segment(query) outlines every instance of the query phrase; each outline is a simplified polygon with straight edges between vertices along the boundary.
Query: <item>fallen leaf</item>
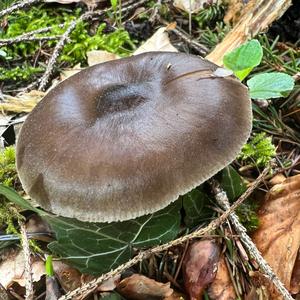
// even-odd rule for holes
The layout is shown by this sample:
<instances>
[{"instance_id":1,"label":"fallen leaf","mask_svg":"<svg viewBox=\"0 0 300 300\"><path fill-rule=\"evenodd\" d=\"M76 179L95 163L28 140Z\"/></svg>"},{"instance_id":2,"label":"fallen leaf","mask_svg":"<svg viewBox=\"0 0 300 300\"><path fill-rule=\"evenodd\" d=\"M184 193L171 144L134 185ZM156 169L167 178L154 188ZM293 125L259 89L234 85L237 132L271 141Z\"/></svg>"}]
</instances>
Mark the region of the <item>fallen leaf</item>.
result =
<instances>
[{"instance_id":1,"label":"fallen leaf","mask_svg":"<svg viewBox=\"0 0 300 300\"><path fill-rule=\"evenodd\" d=\"M91 50L93 51L88 51L87 54L88 65L91 66L101 63L117 59L121 58L117 55L116 54L101 50Z\"/></svg>"},{"instance_id":2,"label":"fallen leaf","mask_svg":"<svg viewBox=\"0 0 300 300\"><path fill-rule=\"evenodd\" d=\"M260 227L253 235L253 240L257 247L283 283L290 291L291 285L292 274L296 260L300 245L300 203L299 199L300 191L300 175L287 178L283 183L275 185L267 194L264 202L258 213L260 223ZM299 284L299 282L292 285Z\"/></svg>"},{"instance_id":3,"label":"fallen leaf","mask_svg":"<svg viewBox=\"0 0 300 300\"><path fill-rule=\"evenodd\" d=\"M164 284L139 274L135 274L122 280L118 285L116 289L118 293L120 293L123 297L128 298L132 300L139 300L164 299L171 296L173 294L173 290L170 286L170 283L166 283Z\"/></svg>"},{"instance_id":4,"label":"fallen leaf","mask_svg":"<svg viewBox=\"0 0 300 300\"><path fill-rule=\"evenodd\" d=\"M71 267L65 263L61 261L53 261L53 269L56 276L60 284L65 292L71 291L81 286L81 276L82 274L76 269Z\"/></svg>"},{"instance_id":5,"label":"fallen leaf","mask_svg":"<svg viewBox=\"0 0 300 300\"><path fill-rule=\"evenodd\" d=\"M34 90L33 90L28 93L24 93L20 94L19 95L14 97L9 95L3 95L3 103L0 103L0 110L19 113L24 112L31 112L31 111L42 98L45 94L45 93L40 91Z\"/></svg>"},{"instance_id":6,"label":"fallen leaf","mask_svg":"<svg viewBox=\"0 0 300 300\"><path fill-rule=\"evenodd\" d=\"M219 261L218 264L218 268L215 279L214 280L211 284L208 289L208 294L210 299L213 300L233 300L237 298L235 292L229 273L227 267L224 256L222 256Z\"/></svg>"},{"instance_id":7,"label":"fallen leaf","mask_svg":"<svg viewBox=\"0 0 300 300\"><path fill-rule=\"evenodd\" d=\"M171 43L168 36L167 27L161 27L143 44L134 52L134 55L152 51L161 51L178 52L178 51Z\"/></svg>"},{"instance_id":8,"label":"fallen leaf","mask_svg":"<svg viewBox=\"0 0 300 300\"><path fill-rule=\"evenodd\" d=\"M196 13L203 8L204 5L210 5L217 2L216 0L193 0L195 1L187 0L176 0L172 2L174 6L175 7L186 12Z\"/></svg>"},{"instance_id":9,"label":"fallen leaf","mask_svg":"<svg viewBox=\"0 0 300 300\"><path fill-rule=\"evenodd\" d=\"M26 231L29 235L30 232L32 238L39 240L47 242L49 242L53 240L52 235L52 231L48 224L38 215L34 214L27 220L26 225Z\"/></svg>"},{"instance_id":10,"label":"fallen leaf","mask_svg":"<svg viewBox=\"0 0 300 300\"><path fill-rule=\"evenodd\" d=\"M292 294L296 294L300 293L300 252L299 250L297 257L294 267L292 275L290 290Z\"/></svg>"},{"instance_id":11,"label":"fallen leaf","mask_svg":"<svg viewBox=\"0 0 300 300\"><path fill-rule=\"evenodd\" d=\"M26 282L25 277L24 271L25 267L25 260L23 250L18 252L12 252L6 259L1 262L0 267L0 283L3 287L7 288L15 282L24 287ZM41 259L35 256L36 257L32 257L32 276L33 282L38 282L45 273L44 263Z\"/></svg>"},{"instance_id":12,"label":"fallen leaf","mask_svg":"<svg viewBox=\"0 0 300 300\"><path fill-rule=\"evenodd\" d=\"M80 68L80 63L71 68L67 68L62 70L60 74L60 77L61 81L62 81L74 75L82 70L81 66ZM56 82L53 86L54 88L57 84ZM50 90L52 88L51 86ZM58 84L59 82L60 82L59 80Z\"/></svg>"},{"instance_id":13,"label":"fallen leaf","mask_svg":"<svg viewBox=\"0 0 300 300\"><path fill-rule=\"evenodd\" d=\"M202 240L193 243L189 247L183 262L182 268L185 288L191 300L201 299L200 298L203 293L205 288L213 281L216 275L220 252L218 245L212 240Z\"/></svg>"},{"instance_id":14,"label":"fallen leaf","mask_svg":"<svg viewBox=\"0 0 300 300\"><path fill-rule=\"evenodd\" d=\"M272 186L283 183L286 179L287 178L283 175L285 174L280 173L278 174L276 174L273 178L269 180L269 184Z\"/></svg>"}]
</instances>

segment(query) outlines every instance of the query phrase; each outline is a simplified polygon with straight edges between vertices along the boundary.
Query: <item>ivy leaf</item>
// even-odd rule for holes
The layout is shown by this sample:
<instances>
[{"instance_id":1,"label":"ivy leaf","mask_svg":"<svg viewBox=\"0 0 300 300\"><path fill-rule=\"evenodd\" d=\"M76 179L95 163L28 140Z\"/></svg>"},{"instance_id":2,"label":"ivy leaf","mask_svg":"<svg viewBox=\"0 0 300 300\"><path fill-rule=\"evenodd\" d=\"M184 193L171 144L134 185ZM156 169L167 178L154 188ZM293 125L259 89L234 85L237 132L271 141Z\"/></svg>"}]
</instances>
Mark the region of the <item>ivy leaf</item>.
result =
<instances>
[{"instance_id":1,"label":"ivy leaf","mask_svg":"<svg viewBox=\"0 0 300 300\"><path fill-rule=\"evenodd\" d=\"M210 203L210 199L206 193L199 188L196 188L191 191L183 196L182 197L183 208L185 212L184 222L187 227L191 228L197 225L199 225L204 221L210 219L212 216L213 212L208 206Z\"/></svg>"},{"instance_id":2,"label":"ivy leaf","mask_svg":"<svg viewBox=\"0 0 300 300\"><path fill-rule=\"evenodd\" d=\"M246 81L249 88L250 93L250 97L256 99L265 99L283 97L287 97L289 93L293 90L294 86L294 79L290 75L283 73L277 72L268 73L260 74L253 76L250 80Z\"/></svg>"},{"instance_id":3,"label":"ivy leaf","mask_svg":"<svg viewBox=\"0 0 300 300\"><path fill-rule=\"evenodd\" d=\"M222 170L220 184L223 189L226 193L229 200L229 201L233 201L243 193L245 192L246 188L246 186L241 177L233 167L229 166Z\"/></svg>"},{"instance_id":4,"label":"ivy leaf","mask_svg":"<svg viewBox=\"0 0 300 300\"><path fill-rule=\"evenodd\" d=\"M68 261L82 272L98 275L108 271L116 267L130 259L133 253L133 248L149 247L155 245L166 242L175 238L179 232L180 218L180 211L181 205L178 200L164 209L153 214L144 216L136 219L122 222L108 223L94 223L82 222L78 220L54 216L48 216L44 217L56 234L57 241L52 242L48 246L52 251Z\"/></svg>"},{"instance_id":5,"label":"ivy leaf","mask_svg":"<svg viewBox=\"0 0 300 300\"><path fill-rule=\"evenodd\" d=\"M261 46L258 40L251 40L243 44L229 53L224 56L223 61L225 67L233 71L236 76L241 80L242 80L251 72L254 67L259 65L261 61L263 55L263 51Z\"/></svg>"},{"instance_id":6,"label":"ivy leaf","mask_svg":"<svg viewBox=\"0 0 300 300\"><path fill-rule=\"evenodd\" d=\"M56 235L57 240L47 245L51 250L69 262L83 273L88 273L97 275L108 271L116 267L130 259L133 253L133 248L138 248L154 246L174 239L179 234L181 201L176 201L168 206L164 209L152 214L140 217L129 221L109 223L94 223L84 222L74 219L56 216L43 211L34 207L13 190L0 184L0 194L4 196L9 200L25 209L34 211L47 221Z\"/></svg>"}]
</instances>

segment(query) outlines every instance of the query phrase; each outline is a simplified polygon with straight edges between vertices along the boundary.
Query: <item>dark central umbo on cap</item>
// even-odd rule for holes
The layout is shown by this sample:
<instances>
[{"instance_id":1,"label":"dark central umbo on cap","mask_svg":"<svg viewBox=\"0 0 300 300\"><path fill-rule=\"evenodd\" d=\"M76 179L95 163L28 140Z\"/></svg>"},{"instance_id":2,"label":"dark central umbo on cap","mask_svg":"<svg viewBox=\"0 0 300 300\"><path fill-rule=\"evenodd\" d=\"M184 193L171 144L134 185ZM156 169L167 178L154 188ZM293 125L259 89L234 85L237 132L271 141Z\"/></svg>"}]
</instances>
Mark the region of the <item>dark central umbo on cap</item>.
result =
<instances>
[{"instance_id":1,"label":"dark central umbo on cap","mask_svg":"<svg viewBox=\"0 0 300 300\"><path fill-rule=\"evenodd\" d=\"M48 93L28 117L22 128L17 144L17 168L25 191L45 209L59 215L76 218L83 221L106 222L126 220L157 211L209 178L228 164L234 159L249 136L252 122L250 100L245 86L232 76L220 77L213 75L218 66L198 57L180 53L150 52L144 54L100 64L86 69L64 81Z\"/></svg>"}]
</instances>

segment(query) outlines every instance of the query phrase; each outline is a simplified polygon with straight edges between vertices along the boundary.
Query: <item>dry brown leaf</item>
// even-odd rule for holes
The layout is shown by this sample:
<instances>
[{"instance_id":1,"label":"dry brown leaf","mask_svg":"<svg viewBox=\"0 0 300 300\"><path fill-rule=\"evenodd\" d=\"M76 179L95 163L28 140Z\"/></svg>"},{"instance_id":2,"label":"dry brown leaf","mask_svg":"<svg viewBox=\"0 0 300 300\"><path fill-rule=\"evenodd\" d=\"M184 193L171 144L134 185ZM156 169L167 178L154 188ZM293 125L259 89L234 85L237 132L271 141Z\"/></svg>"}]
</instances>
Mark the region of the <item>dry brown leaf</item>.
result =
<instances>
[{"instance_id":1,"label":"dry brown leaf","mask_svg":"<svg viewBox=\"0 0 300 300\"><path fill-rule=\"evenodd\" d=\"M81 286L81 277L82 275L77 269L73 268L66 264L60 261L53 261L53 266L54 272L60 284L66 293L67 292L73 290Z\"/></svg>"},{"instance_id":2,"label":"dry brown leaf","mask_svg":"<svg viewBox=\"0 0 300 300\"><path fill-rule=\"evenodd\" d=\"M267 194L264 202L259 212L260 227L253 235L253 240L257 247L283 283L290 291L291 285L292 274L296 260L300 245L300 174L286 179L283 183L275 185Z\"/></svg>"},{"instance_id":3,"label":"dry brown leaf","mask_svg":"<svg viewBox=\"0 0 300 300\"><path fill-rule=\"evenodd\" d=\"M191 13L196 13L200 10L202 9L205 4L210 5L218 1L214 0L193 0L195 1L189 0L174 0L173 3L174 7L189 13L191 10Z\"/></svg>"},{"instance_id":4,"label":"dry brown leaf","mask_svg":"<svg viewBox=\"0 0 300 300\"><path fill-rule=\"evenodd\" d=\"M182 268L185 288L191 300L201 299L200 298L203 293L205 288L213 281L216 275L220 252L218 245L212 240L204 240L198 241L190 245L184 258Z\"/></svg>"},{"instance_id":5,"label":"dry brown leaf","mask_svg":"<svg viewBox=\"0 0 300 300\"><path fill-rule=\"evenodd\" d=\"M81 71L82 69L80 65L80 63L71 68L67 68L62 70L60 74L60 77L61 81L62 81ZM58 84L54 84L55 87Z\"/></svg>"},{"instance_id":6,"label":"dry brown leaf","mask_svg":"<svg viewBox=\"0 0 300 300\"><path fill-rule=\"evenodd\" d=\"M276 174L273 178L269 180L269 184L272 186L283 183L286 179L287 178L283 175L285 174L280 173L278 174Z\"/></svg>"},{"instance_id":7,"label":"dry brown leaf","mask_svg":"<svg viewBox=\"0 0 300 300\"><path fill-rule=\"evenodd\" d=\"M178 52L178 51L171 43L168 36L167 27L161 27L143 44L134 52L134 55L152 51L163 51Z\"/></svg>"},{"instance_id":8,"label":"dry brown leaf","mask_svg":"<svg viewBox=\"0 0 300 300\"><path fill-rule=\"evenodd\" d=\"M292 275L290 290L292 294L296 294L300 293L300 252L299 250L297 257L294 267Z\"/></svg>"},{"instance_id":9,"label":"dry brown leaf","mask_svg":"<svg viewBox=\"0 0 300 300\"><path fill-rule=\"evenodd\" d=\"M31 111L42 98L45 94L45 93L40 91L34 90L33 90L28 93L24 93L14 97L12 96L7 95L3 95L3 98L4 102L0 104L0 110L5 111L20 113L23 112L31 112Z\"/></svg>"},{"instance_id":10,"label":"dry brown leaf","mask_svg":"<svg viewBox=\"0 0 300 300\"><path fill-rule=\"evenodd\" d=\"M163 284L147 277L137 274L131 276L124 279L119 283L117 287L117 291L123 296L132 300L143 300L160 299L164 299L171 296L173 294L173 290L170 286L170 283Z\"/></svg>"},{"instance_id":11,"label":"dry brown leaf","mask_svg":"<svg viewBox=\"0 0 300 300\"><path fill-rule=\"evenodd\" d=\"M87 54L88 65L91 66L101 63L117 59L121 58L117 55L116 54L101 50L91 50L93 51L88 51Z\"/></svg>"},{"instance_id":12,"label":"dry brown leaf","mask_svg":"<svg viewBox=\"0 0 300 300\"><path fill-rule=\"evenodd\" d=\"M237 298L235 292L229 273L226 264L224 256L222 256L219 261L218 264L218 268L215 279L214 280L211 284L208 289L208 294L210 299L213 300L233 300Z\"/></svg>"},{"instance_id":13,"label":"dry brown leaf","mask_svg":"<svg viewBox=\"0 0 300 300\"><path fill-rule=\"evenodd\" d=\"M25 265L25 260L23 250L18 252L12 252L0 265L0 283L3 287L7 288L15 282L24 287L26 282L25 277L24 271ZM32 257L32 276L33 282L38 282L45 273L45 267L43 261L37 257Z\"/></svg>"}]
</instances>

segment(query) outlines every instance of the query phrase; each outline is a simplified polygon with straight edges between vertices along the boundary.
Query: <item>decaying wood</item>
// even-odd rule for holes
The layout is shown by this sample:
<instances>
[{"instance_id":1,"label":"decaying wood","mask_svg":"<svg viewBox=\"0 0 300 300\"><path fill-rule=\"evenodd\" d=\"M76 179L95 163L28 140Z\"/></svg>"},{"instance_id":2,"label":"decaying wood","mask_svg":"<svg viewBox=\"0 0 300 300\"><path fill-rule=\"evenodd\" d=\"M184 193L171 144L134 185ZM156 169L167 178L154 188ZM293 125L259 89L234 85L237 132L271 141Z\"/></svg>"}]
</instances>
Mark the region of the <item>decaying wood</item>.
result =
<instances>
[{"instance_id":1,"label":"decaying wood","mask_svg":"<svg viewBox=\"0 0 300 300\"><path fill-rule=\"evenodd\" d=\"M255 36L259 33L267 29L270 24L275 20L279 18L288 8L291 4L291 0L251 0L244 8L240 19L233 29L229 32L221 43L216 46L216 47L206 58L211 61L219 65L222 65L222 61L224 54L231 51L243 43L247 40Z\"/></svg>"}]
</instances>

